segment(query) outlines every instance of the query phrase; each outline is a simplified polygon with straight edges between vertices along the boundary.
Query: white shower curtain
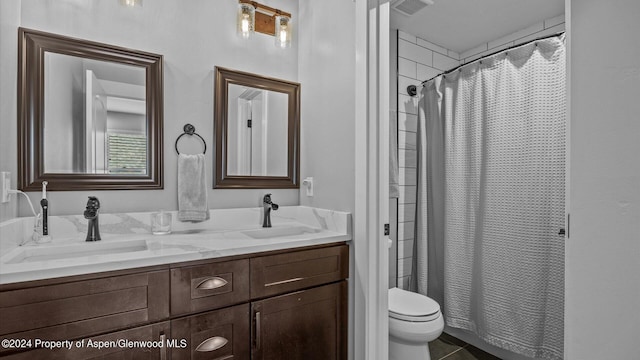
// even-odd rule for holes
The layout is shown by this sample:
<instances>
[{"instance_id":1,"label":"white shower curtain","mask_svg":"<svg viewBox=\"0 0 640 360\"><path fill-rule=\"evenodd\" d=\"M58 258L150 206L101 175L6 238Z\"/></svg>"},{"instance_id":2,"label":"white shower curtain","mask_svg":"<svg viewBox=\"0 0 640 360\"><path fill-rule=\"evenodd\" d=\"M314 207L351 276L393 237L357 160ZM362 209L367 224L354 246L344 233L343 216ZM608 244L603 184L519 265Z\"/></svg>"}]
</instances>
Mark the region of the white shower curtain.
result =
<instances>
[{"instance_id":1,"label":"white shower curtain","mask_svg":"<svg viewBox=\"0 0 640 360\"><path fill-rule=\"evenodd\" d=\"M446 325L470 331L487 343L533 358L563 359L564 273L564 237L558 233L564 228L565 200L565 151L566 133L565 54L564 35L537 41L482 60L425 83L420 109L418 183L415 253L415 284L418 291L435 299L443 306Z\"/></svg>"}]
</instances>

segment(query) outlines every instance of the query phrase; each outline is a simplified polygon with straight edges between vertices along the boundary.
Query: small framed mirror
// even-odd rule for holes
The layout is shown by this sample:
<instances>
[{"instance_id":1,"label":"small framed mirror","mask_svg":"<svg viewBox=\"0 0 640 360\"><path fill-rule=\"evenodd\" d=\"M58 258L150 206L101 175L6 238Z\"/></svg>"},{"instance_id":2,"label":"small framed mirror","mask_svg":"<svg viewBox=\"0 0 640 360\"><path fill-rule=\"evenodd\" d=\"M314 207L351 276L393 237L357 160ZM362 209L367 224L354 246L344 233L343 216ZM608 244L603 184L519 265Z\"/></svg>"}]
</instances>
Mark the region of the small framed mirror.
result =
<instances>
[{"instance_id":1,"label":"small framed mirror","mask_svg":"<svg viewBox=\"0 0 640 360\"><path fill-rule=\"evenodd\" d=\"M18 86L19 188L24 191L39 190L43 180L49 181L48 190L163 189L163 81L162 56L150 53L28 29L19 28Z\"/></svg>"},{"instance_id":2,"label":"small framed mirror","mask_svg":"<svg viewBox=\"0 0 640 360\"><path fill-rule=\"evenodd\" d=\"M300 84L294 82L223 68L215 67L215 132L216 146L214 188L299 188L300 100Z\"/></svg>"}]
</instances>

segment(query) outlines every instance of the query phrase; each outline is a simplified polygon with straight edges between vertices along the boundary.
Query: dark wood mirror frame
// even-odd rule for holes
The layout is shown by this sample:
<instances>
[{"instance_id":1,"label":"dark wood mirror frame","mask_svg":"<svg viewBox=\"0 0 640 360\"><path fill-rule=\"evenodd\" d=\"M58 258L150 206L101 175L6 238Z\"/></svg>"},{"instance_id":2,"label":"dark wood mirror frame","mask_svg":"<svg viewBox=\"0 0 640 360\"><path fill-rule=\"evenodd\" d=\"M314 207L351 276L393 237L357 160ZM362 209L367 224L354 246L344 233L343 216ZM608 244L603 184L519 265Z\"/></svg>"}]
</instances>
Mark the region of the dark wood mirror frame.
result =
<instances>
[{"instance_id":1,"label":"dark wood mirror frame","mask_svg":"<svg viewBox=\"0 0 640 360\"><path fill-rule=\"evenodd\" d=\"M18 188L24 191L40 191L42 180L48 181L48 190L127 190L163 189L163 56L155 54L23 28L19 28L18 52ZM121 175L78 173L44 173L43 123L44 119L44 52L49 52L140 67L146 70L146 118L148 153L147 160L147 175Z\"/></svg>"},{"instance_id":2,"label":"dark wood mirror frame","mask_svg":"<svg viewBox=\"0 0 640 360\"><path fill-rule=\"evenodd\" d=\"M236 188L251 189L274 188L299 188L299 163L300 141L300 84L284 80L266 77L250 73L232 70L220 67L215 67L215 118L214 123L216 146L214 184L214 188L225 188L229 189ZM228 96L227 92L229 84L235 84L284 93L288 95L287 176L240 176L227 174L227 160Z\"/></svg>"}]
</instances>

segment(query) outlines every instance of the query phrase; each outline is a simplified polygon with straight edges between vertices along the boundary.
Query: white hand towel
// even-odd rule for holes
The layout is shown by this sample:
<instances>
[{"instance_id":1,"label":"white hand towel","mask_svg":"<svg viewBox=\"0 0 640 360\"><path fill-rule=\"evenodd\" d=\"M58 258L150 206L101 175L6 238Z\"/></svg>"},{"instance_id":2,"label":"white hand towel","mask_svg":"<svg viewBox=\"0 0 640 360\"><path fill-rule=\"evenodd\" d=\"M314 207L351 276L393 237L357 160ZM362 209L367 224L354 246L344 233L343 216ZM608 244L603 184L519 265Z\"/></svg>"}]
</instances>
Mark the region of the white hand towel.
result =
<instances>
[{"instance_id":1,"label":"white hand towel","mask_svg":"<svg viewBox=\"0 0 640 360\"><path fill-rule=\"evenodd\" d=\"M184 222L201 222L210 219L207 197L207 186L205 173L206 171L204 154L191 155L179 154L178 159L178 220Z\"/></svg>"}]
</instances>

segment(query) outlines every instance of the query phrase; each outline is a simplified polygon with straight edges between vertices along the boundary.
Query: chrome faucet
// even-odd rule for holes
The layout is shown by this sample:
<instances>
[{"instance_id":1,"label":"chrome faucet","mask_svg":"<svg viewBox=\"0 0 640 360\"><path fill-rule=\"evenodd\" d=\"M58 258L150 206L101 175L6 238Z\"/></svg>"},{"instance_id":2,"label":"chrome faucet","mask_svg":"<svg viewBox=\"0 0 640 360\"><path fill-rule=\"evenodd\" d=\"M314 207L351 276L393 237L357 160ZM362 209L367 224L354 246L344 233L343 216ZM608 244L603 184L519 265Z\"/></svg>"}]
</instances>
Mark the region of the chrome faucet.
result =
<instances>
[{"instance_id":1,"label":"chrome faucet","mask_svg":"<svg viewBox=\"0 0 640 360\"><path fill-rule=\"evenodd\" d=\"M275 210L274 211L278 209L278 205L272 202L271 199L271 194L266 194L263 198L264 218L263 223L263 227L266 228L272 227L271 222L271 210Z\"/></svg>"},{"instance_id":2,"label":"chrome faucet","mask_svg":"<svg viewBox=\"0 0 640 360\"><path fill-rule=\"evenodd\" d=\"M84 217L89 220L88 225L88 230L87 234L86 241L96 241L101 240L99 229L99 213L100 203L97 197L89 196L89 199L87 203L86 208L84 212Z\"/></svg>"}]
</instances>

